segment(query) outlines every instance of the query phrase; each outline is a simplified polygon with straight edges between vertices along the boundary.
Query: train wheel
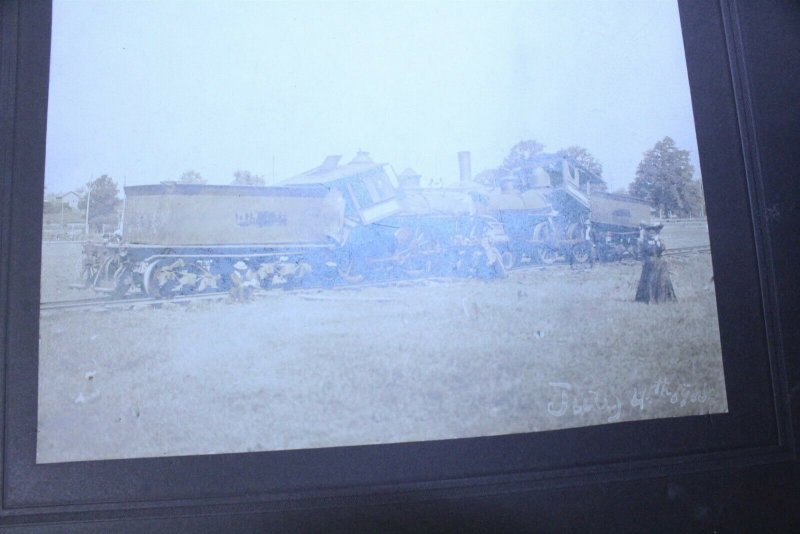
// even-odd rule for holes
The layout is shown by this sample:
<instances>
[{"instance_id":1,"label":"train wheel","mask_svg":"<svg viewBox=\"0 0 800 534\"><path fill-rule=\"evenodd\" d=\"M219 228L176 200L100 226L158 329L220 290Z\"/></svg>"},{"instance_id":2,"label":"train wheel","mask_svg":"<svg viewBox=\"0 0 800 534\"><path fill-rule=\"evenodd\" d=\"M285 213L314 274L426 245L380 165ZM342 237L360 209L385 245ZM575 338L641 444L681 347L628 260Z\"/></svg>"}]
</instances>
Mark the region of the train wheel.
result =
<instances>
[{"instance_id":1,"label":"train wheel","mask_svg":"<svg viewBox=\"0 0 800 534\"><path fill-rule=\"evenodd\" d=\"M504 266L505 271L509 271L514 268L517 263L515 256L510 250L506 250L501 253L501 257L503 268Z\"/></svg>"},{"instance_id":2,"label":"train wheel","mask_svg":"<svg viewBox=\"0 0 800 534\"><path fill-rule=\"evenodd\" d=\"M575 222L573 222L568 225L566 232L566 240L573 242L578 241L583 239L582 224Z\"/></svg>"},{"instance_id":3,"label":"train wheel","mask_svg":"<svg viewBox=\"0 0 800 534\"><path fill-rule=\"evenodd\" d=\"M546 265L550 265L556 262L558 258L558 251L554 248L547 245L540 245L535 248L536 256L537 260L542 264Z\"/></svg>"},{"instance_id":4,"label":"train wheel","mask_svg":"<svg viewBox=\"0 0 800 534\"><path fill-rule=\"evenodd\" d=\"M195 262L181 267L174 271L177 287L172 288L174 291L182 294L203 293L213 289L218 289L218 283L222 276L216 274L212 274L208 269L199 263Z\"/></svg>"},{"instance_id":5,"label":"train wheel","mask_svg":"<svg viewBox=\"0 0 800 534\"><path fill-rule=\"evenodd\" d=\"M121 298L125 296L134 285L134 277L133 273L127 265L122 265L115 271L113 279L114 279L114 287L113 296L116 298Z\"/></svg>"},{"instance_id":6,"label":"train wheel","mask_svg":"<svg viewBox=\"0 0 800 534\"><path fill-rule=\"evenodd\" d=\"M549 221L542 221L535 226L533 232L534 251L535 257L539 263L547 265L553 264L557 261L559 254L554 233Z\"/></svg>"},{"instance_id":7,"label":"train wheel","mask_svg":"<svg viewBox=\"0 0 800 534\"><path fill-rule=\"evenodd\" d=\"M587 242L583 243L574 244L571 249L571 253L573 258L576 263L585 263L589 261L591 253L591 244Z\"/></svg>"},{"instance_id":8,"label":"train wheel","mask_svg":"<svg viewBox=\"0 0 800 534\"><path fill-rule=\"evenodd\" d=\"M93 288L97 281L97 277L99 270L95 264L86 260L81 260L80 273L81 271L81 280L83 281L85 288Z\"/></svg>"},{"instance_id":9,"label":"train wheel","mask_svg":"<svg viewBox=\"0 0 800 534\"><path fill-rule=\"evenodd\" d=\"M477 277L482 279L503 278L507 277L507 271L504 264L502 254L495 247L483 248L474 248L471 254L473 264L471 269Z\"/></svg>"},{"instance_id":10,"label":"train wheel","mask_svg":"<svg viewBox=\"0 0 800 534\"><path fill-rule=\"evenodd\" d=\"M145 293L152 298L161 298L161 293L156 275L156 271L159 265L160 261L154 261L148 265L143 276L143 288Z\"/></svg>"},{"instance_id":11,"label":"train wheel","mask_svg":"<svg viewBox=\"0 0 800 534\"><path fill-rule=\"evenodd\" d=\"M510 263L513 267L513 256L510 255L510 252L502 253L495 249L494 251L495 259L491 266L494 278L505 278L509 275L507 271L511 269L506 266ZM509 258L506 258L506 254L508 254Z\"/></svg>"},{"instance_id":12,"label":"train wheel","mask_svg":"<svg viewBox=\"0 0 800 534\"><path fill-rule=\"evenodd\" d=\"M175 262L171 263L167 260L156 260L149 265L146 269L143 277L145 294L153 298L162 298L171 296L175 294L174 290L178 285L176 274L173 269Z\"/></svg>"},{"instance_id":13,"label":"train wheel","mask_svg":"<svg viewBox=\"0 0 800 534\"><path fill-rule=\"evenodd\" d=\"M353 254L346 254L338 264L338 275L345 283L358 283L363 281L365 277L362 271L361 266L358 261L354 258Z\"/></svg>"},{"instance_id":14,"label":"train wheel","mask_svg":"<svg viewBox=\"0 0 800 534\"><path fill-rule=\"evenodd\" d=\"M433 271L433 262L429 257L423 256L423 257L412 259L402 266L403 273L409 277L420 277L428 275Z\"/></svg>"}]
</instances>

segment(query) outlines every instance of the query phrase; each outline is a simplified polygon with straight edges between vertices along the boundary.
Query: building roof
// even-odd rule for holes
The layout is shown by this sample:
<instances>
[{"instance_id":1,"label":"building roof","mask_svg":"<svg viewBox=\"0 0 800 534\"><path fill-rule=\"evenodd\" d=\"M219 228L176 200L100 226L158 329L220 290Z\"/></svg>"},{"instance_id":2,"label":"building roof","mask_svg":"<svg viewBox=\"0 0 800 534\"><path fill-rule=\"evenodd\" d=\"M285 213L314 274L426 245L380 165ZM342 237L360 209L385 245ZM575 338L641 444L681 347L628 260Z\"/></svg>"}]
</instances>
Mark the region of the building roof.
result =
<instances>
[{"instance_id":1,"label":"building roof","mask_svg":"<svg viewBox=\"0 0 800 534\"><path fill-rule=\"evenodd\" d=\"M322 165L300 174L282 181L281 184L292 185L317 184L328 183L352 176L354 176L384 168L389 163L375 163L370 157L368 152L359 151L354 159L344 165L338 165L338 159L342 156L328 156L325 160Z\"/></svg>"}]
</instances>

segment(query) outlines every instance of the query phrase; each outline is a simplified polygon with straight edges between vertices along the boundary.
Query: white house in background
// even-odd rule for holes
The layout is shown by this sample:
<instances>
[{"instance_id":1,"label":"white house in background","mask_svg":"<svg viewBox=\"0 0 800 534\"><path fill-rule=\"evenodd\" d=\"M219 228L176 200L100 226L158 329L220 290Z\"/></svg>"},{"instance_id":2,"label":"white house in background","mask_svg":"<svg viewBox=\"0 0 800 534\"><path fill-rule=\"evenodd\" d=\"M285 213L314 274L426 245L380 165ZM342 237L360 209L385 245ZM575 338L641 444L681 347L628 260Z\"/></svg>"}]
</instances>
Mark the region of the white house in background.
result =
<instances>
[{"instance_id":1,"label":"white house in background","mask_svg":"<svg viewBox=\"0 0 800 534\"><path fill-rule=\"evenodd\" d=\"M73 210L77 210L80 197L76 192L70 191L56 198Z\"/></svg>"}]
</instances>

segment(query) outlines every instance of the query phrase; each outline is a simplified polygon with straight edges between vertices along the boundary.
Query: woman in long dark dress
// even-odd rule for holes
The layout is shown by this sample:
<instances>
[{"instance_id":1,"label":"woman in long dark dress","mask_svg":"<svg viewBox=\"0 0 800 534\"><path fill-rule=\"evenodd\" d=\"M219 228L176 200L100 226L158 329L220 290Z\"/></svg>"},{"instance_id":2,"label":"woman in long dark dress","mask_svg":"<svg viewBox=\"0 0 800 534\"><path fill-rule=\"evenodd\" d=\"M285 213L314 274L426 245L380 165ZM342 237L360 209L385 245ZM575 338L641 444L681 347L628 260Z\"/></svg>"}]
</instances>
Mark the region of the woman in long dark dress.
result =
<instances>
[{"instance_id":1,"label":"woman in long dark dress","mask_svg":"<svg viewBox=\"0 0 800 534\"><path fill-rule=\"evenodd\" d=\"M670 302L677 300L671 280L666 260L661 257L665 248L658 235L663 225L643 227L640 247L640 251L643 261L642 273L638 284L635 301L639 302L654 303Z\"/></svg>"}]
</instances>

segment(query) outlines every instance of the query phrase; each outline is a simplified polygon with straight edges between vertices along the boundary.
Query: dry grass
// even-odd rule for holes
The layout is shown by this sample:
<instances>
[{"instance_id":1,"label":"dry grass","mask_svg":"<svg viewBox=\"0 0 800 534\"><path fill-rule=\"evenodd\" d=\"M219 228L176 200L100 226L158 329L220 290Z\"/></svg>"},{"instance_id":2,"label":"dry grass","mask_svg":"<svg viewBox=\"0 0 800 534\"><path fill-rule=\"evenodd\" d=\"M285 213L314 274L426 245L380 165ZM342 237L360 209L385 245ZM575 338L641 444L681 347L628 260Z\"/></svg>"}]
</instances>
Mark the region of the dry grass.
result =
<instances>
[{"instance_id":1,"label":"dry grass","mask_svg":"<svg viewBox=\"0 0 800 534\"><path fill-rule=\"evenodd\" d=\"M91 297L96 295L92 290L73 289L69 286L81 283L80 277L82 262L81 253L82 243L64 241L60 242L51 242L43 243L42 254L42 273L40 289L40 301L49 302Z\"/></svg>"},{"instance_id":2,"label":"dry grass","mask_svg":"<svg viewBox=\"0 0 800 534\"><path fill-rule=\"evenodd\" d=\"M669 258L679 303L656 306L632 302L641 265L605 265L574 271L565 266L514 271L506 281L453 280L339 291L276 292L249 304L204 303L139 310L48 312L41 320L38 460L47 462L91 459L267 450L438 439L524 432L646 418L696 415L727 410L713 288L706 287L712 272L708 254Z\"/></svg>"}]
</instances>

